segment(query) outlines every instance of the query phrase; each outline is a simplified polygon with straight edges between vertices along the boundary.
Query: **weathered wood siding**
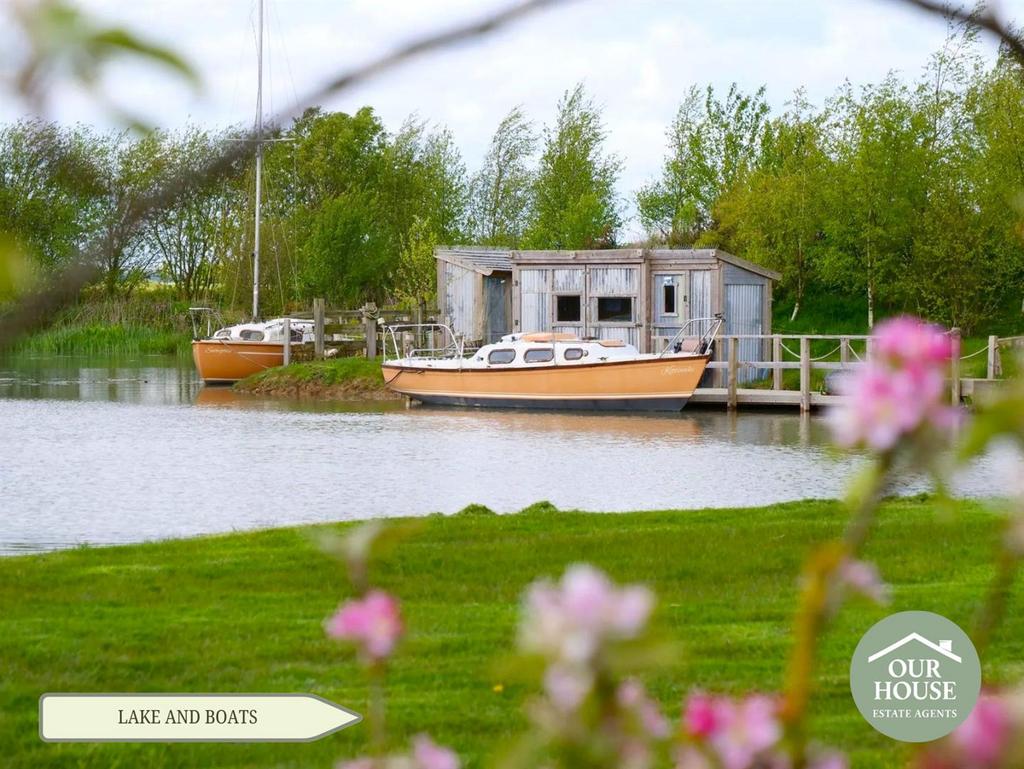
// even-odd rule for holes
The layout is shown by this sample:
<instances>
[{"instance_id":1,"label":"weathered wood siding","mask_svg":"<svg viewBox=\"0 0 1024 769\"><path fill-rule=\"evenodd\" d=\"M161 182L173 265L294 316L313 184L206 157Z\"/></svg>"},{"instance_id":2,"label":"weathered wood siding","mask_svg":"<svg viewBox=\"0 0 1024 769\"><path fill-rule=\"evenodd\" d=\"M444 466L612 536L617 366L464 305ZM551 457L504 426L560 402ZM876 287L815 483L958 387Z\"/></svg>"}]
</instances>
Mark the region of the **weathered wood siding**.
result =
<instances>
[{"instance_id":1,"label":"weathered wood siding","mask_svg":"<svg viewBox=\"0 0 1024 769\"><path fill-rule=\"evenodd\" d=\"M445 320L455 334L464 336L468 341L480 340L484 337L483 316L482 276L478 272L441 260L439 264L439 271L441 307L439 308Z\"/></svg>"}]
</instances>

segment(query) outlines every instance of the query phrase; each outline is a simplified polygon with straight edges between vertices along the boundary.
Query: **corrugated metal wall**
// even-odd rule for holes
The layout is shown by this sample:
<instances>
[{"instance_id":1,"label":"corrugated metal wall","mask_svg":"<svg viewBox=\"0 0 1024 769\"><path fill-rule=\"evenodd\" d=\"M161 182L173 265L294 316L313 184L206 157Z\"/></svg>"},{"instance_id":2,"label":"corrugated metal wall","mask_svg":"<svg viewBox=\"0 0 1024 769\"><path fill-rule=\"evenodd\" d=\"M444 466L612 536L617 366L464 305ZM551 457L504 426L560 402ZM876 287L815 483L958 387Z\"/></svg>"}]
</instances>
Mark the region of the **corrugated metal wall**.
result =
<instances>
[{"instance_id":1,"label":"corrugated metal wall","mask_svg":"<svg viewBox=\"0 0 1024 769\"><path fill-rule=\"evenodd\" d=\"M734 284L726 286L726 334L762 334L763 286L752 284ZM761 343L755 339L740 339L738 350L740 361L753 361L760 360ZM763 370L743 367L738 370L738 381L743 383L762 378L767 373Z\"/></svg>"},{"instance_id":2,"label":"corrugated metal wall","mask_svg":"<svg viewBox=\"0 0 1024 769\"><path fill-rule=\"evenodd\" d=\"M462 335L469 340L479 339L482 335L482 330L476 327L478 315L478 303L481 299L478 292L480 274L457 265L441 261L446 319L448 324L456 335Z\"/></svg>"}]
</instances>

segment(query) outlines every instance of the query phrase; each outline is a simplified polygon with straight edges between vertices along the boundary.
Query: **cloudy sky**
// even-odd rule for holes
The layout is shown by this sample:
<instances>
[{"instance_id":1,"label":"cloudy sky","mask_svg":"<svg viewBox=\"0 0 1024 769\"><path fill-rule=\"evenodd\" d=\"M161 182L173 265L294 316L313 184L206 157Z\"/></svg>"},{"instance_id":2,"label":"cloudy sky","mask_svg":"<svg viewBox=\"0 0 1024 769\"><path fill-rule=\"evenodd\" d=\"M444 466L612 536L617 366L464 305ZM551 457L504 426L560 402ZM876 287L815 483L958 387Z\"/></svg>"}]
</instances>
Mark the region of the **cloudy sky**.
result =
<instances>
[{"instance_id":1,"label":"cloudy sky","mask_svg":"<svg viewBox=\"0 0 1024 769\"><path fill-rule=\"evenodd\" d=\"M499 119L513 106L520 103L539 126L550 120L560 95L579 80L605 109L609 148L626 161L620 187L623 198L658 171L664 149L664 132L686 90L693 84L726 88L734 81L747 91L766 84L771 105L781 110L795 89L804 86L811 100L819 104L846 78L856 84L876 81L893 69L909 79L917 78L930 53L941 47L946 32L943 21L904 7L898 0L576 0L551 11L542 12L491 37L430 58L418 60L339 97L325 106L348 111L370 103L391 129L411 113L452 129L470 170L475 168ZM204 88L197 95L157 72L138 67L110 69L106 83L117 100L157 125L172 127L193 121L214 126L252 122L254 112L256 0L80 0L81 5L102 17L115 20L180 51L201 73ZM327 77L391 47L395 43L502 5L500 0L266 0L266 104L271 111L284 110ZM85 96L64 90L53 95L50 118L105 125L108 119ZM1007 19L1024 19L1024 0L1005 0L995 8ZM8 99L0 104L0 119L16 118L24 108ZM986 39L987 55L994 56L995 44Z\"/></svg>"}]
</instances>

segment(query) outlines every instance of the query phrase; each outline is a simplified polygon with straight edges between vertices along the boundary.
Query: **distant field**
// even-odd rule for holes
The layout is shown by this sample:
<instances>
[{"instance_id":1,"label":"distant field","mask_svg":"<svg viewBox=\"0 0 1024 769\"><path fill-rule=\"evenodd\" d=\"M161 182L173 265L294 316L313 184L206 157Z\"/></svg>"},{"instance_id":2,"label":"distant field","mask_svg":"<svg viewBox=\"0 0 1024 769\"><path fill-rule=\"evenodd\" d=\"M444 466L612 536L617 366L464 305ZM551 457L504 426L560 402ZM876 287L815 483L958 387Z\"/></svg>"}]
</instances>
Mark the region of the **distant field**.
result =
<instances>
[{"instance_id":1,"label":"distant field","mask_svg":"<svg viewBox=\"0 0 1024 769\"><path fill-rule=\"evenodd\" d=\"M659 593L656 627L681 643L683 654L649 686L674 718L691 686L720 691L777 690L787 654L799 565L812 544L839 533L845 517L835 502L809 501L756 509L614 514L566 513L540 509L509 516L475 515L430 518L374 570L379 583L401 596L411 631L391 672L390 720L396 742L424 729L459 750L470 768L483 767L494 747L521 730L523 687L508 684L498 693L495 663L513 642L520 595L533 577L558 574L572 562L595 562L619 580L645 582ZM0 560L0 763L11 769L82 767L216 767L220 769L326 767L364 747L366 728L358 726L315 743L275 745L52 745L37 740L37 696L46 691L129 691L314 692L364 712L367 699L365 680L350 658L322 635L321 622L347 593L339 565L318 553L309 536L317 530L298 528ZM896 590L892 610L935 610L968 627L979 595L987 583L997 520L975 503L963 503L954 519L940 518L927 498L889 502L868 551ZM818 738L851 750L854 767L896 766L905 749L874 732L859 718L848 692L848 660L860 634L890 610L857 602L844 611L826 641L814 711ZM1024 676L1024 621L1018 590L1010 602L1010 619L983 660L988 677L1006 681Z\"/></svg>"}]
</instances>

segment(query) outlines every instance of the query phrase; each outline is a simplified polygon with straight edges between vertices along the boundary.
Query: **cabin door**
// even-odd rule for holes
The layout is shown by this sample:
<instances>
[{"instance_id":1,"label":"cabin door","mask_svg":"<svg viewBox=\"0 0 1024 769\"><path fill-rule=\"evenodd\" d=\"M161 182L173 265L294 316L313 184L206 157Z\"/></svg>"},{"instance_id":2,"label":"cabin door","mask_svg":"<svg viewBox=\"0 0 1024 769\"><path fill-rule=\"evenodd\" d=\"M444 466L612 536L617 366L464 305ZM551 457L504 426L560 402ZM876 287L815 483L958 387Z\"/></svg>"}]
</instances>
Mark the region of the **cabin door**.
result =
<instances>
[{"instance_id":1,"label":"cabin door","mask_svg":"<svg viewBox=\"0 0 1024 769\"><path fill-rule=\"evenodd\" d=\"M510 315L510 286L508 278L492 275L483 277L484 284L485 314L485 344L500 341L501 337L511 332Z\"/></svg>"},{"instance_id":2,"label":"cabin door","mask_svg":"<svg viewBox=\"0 0 1024 769\"><path fill-rule=\"evenodd\" d=\"M685 318L686 296L684 289L686 273L659 273L654 275L651 296L653 301L652 350L659 353L679 330Z\"/></svg>"}]
</instances>

